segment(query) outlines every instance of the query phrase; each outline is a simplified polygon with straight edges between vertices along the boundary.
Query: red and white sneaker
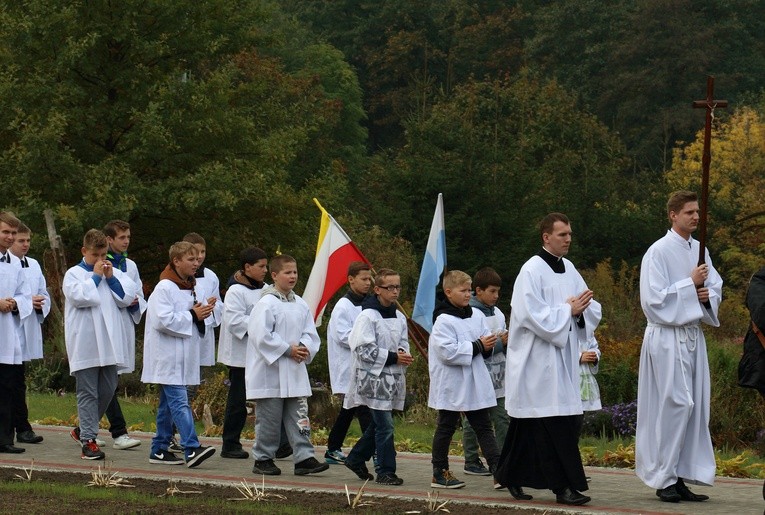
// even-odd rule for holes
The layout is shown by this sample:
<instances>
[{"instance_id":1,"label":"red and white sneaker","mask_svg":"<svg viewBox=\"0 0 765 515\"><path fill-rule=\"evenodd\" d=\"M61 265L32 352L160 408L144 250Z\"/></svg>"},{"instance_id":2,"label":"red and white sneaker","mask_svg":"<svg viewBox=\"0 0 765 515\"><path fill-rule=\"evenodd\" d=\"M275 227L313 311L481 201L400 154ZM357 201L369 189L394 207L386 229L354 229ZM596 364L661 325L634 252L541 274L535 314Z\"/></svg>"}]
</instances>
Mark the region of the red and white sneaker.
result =
<instances>
[{"instance_id":1,"label":"red and white sneaker","mask_svg":"<svg viewBox=\"0 0 765 515\"><path fill-rule=\"evenodd\" d=\"M82 450L81 459L94 460L100 460L105 458L105 453L101 451L99 447L96 443L94 439L90 439L82 444Z\"/></svg>"}]
</instances>

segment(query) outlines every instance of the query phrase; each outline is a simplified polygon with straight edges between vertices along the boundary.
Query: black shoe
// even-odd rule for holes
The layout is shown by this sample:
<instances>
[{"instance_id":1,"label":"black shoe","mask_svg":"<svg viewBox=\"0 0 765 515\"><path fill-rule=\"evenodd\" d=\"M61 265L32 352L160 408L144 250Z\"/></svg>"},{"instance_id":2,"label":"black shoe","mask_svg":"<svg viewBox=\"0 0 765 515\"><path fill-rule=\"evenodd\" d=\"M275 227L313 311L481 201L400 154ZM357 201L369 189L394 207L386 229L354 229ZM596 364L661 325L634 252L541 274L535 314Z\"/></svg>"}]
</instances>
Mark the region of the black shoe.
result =
<instances>
[{"instance_id":1,"label":"black shoe","mask_svg":"<svg viewBox=\"0 0 765 515\"><path fill-rule=\"evenodd\" d=\"M676 491L680 496L681 499L685 501L700 502L708 500L709 496L701 494L696 494L690 491L688 487L685 484L682 478L679 478L675 486Z\"/></svg>"},{"instance_id":2,"label":"black shoe","mask_svg":"<svg viewBox=\"0 0 765 515\"><path fill-rule=\"evenodd\" d=\"M396 474L393 473L389 474L380 474L377 476L376 483L383 485L398 486L403 484L403 479L399 478Z\"/></svg>"},{"instance_id":3,"label":"black shoe","mask_svg":"<svg viewBox=\"0 0 765 515\"><path fill-rule=\"evenodd\" d=\"M329 464L325 463L321 463L314 457L310 457L296 464L294 468L294 475L304 475L322 472L327 470L329 468Z\"/></svg>"},{"instance_id":4,"label":"black shoe","mask_svg":"<svg viewBox=\"0 0 765 515\"><path fill-rule=\"evenodd\" d=\"M201 446L194 449L188 449L185 456L186 466L189 468L193 468L199 465L208 458L215 454L216 450L212 447L207 447Z\"/></svg>"},{"instance_id":5,"label":"black shoe","mask_svg":"<svg viewBox=\"0 0 765 515\"><path fill-rule=\"evenodd\" d=\"M656 495L664 502L669 502L676 503L680 501L682 496L677 492L676 485L671 485L663 489L656 489Z\"/></svg>"},{"instance_id":6,"label":"black shoe","mask_svg":"<svg viewBox=\"0 0 765 515\"><path fill-rule=\"evenodd\" d=\"M293 454L293 450L289 443L283 443L277 450L275 454L275 459L283 459L288 457Z\"/></svg>"},{"instance_id":7,"label":"black shoe","mask_svg":"<svg viewBox=\"0 0 765 515\"><path fill-rule=\"evenodd\" d=\"M43 441L43 437L38 435L31 430L27 430L17 434L16 438L17 442L21 443L30 444L34 444L39 443Z\"/></svg>"},{"instance_id":8,"label":"black shoe","mask_svg":"<svg viewBox=\"0 0 765 515\"><path fill-rule=\"evenodd\" d=\"M221 457L225 458L240 459L245 459L249 458L249 453L240 448L239 449L227 450L221 450Z\"/></svg>"},{"instance_id":9,"label":"black shoe","mask_svg":"<svg viewBox=\"0 0 765 515\"><path fill-rule=\"evenodd\" d=\"M255 474L276 476L281 474L281 470L274 464L273 460L267 459L268 460L255 461L252 471Z\"/></svg>"},{"instance_id":10,"label":"black shoe","mask_svg":"<svg viewBox=\"0 0 765 515\"><path fill-rule=\"evenodd\" d=\"M375 477L369 472L367 467L365 463L355 464L356 465L349 463L346 459L345 466L356 474L359 479L364 480L371 480Z\"/></svg>"},{"instance_id":11,"label":"black shoe","mask_svg":"<svg viewBox=\"0 0 765 515\"><path fill-rule=\"evenodd\" d=\"M25 448L16 447L11 444L7 444L5 445L0 445L0 453L20 454L21 453L25 452Z\"/></svg>"},{"instance_id":12,"label":"black shoe","mask_svg":"<svg viewBox=\"0 0 765 515\"><path fill-rule=\"evenodd\" d=\"M556 494L556 502L560 504L573 505L582 505L590 501L592 499L590 497L584 495L579 492L568 487L566 487L560 494Z\"/></svg>"},{"instance_id":13,"label":"black shoe","mask_svg":"<svg viewBox=\"0 0 765 515\"><path fill-rule=\"evenodd\" d=\"M511 486L507 488L513 498L517 500L532 500L533 496L525 493L521 487L515 487Z\"/></svg>"}]
</instances>

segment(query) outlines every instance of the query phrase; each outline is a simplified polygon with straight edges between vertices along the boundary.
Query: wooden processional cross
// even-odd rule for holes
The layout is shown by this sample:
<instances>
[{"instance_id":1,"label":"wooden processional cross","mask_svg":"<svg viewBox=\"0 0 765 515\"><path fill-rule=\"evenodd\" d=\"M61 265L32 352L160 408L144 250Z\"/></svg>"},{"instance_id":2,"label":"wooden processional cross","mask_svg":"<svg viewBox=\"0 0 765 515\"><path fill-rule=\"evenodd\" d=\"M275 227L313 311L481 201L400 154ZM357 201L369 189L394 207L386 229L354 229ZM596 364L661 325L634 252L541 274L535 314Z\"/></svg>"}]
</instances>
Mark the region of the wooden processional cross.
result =
<instances>
[{"instance_id":1,"label":"wooden processional cross","mask_svg":"<svg viewBox=\"0 0 765 515\"><path fill-rule=\"evenodd\" d=\"M693 108L706 108L706 115L704 141L702 164L702 184L699 241L700 245L698 265L705 264L705 257L707 226L709 187L709 175L711 156L710 150L712 122L714 118L714 112L717 107L725 108L729 103L725 100L714 100L714 76L707 76L707 94L706 99L692 102Z\"/></svg>"}]
</instances>

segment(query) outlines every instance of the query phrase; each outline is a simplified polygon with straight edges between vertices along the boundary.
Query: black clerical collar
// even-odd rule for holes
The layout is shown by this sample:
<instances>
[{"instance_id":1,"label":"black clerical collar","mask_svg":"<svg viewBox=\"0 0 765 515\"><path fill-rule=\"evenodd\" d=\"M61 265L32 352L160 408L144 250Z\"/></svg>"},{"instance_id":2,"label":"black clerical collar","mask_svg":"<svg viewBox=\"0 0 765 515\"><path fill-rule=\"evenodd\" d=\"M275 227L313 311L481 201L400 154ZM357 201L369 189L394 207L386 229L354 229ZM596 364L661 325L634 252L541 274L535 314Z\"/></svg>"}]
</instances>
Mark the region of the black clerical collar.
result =
<instances>
[{"instance_id":1,"label":"black clerical collar","mask_svg":"<svg viewBox=\"0 0 765 515\"><path fill-rule=\"evenodd\" d=\"M392 304L388 306L383 306L380 302L377 296L373 295L368 295L363 299L362 304L362 309L372 309L376 310L381 314L382 318L397 318L397 308L396 304Z\"/></svg>"},{"instance_id":2,"label":"black clerical collar","mask_svg":"<svg viewBox=\"0 0 765 515\"><path fill-rule=\"evenodd\" d=\"M541 251L537 255L543 259L551 268L555 273L561 274L565 273L565 265L562 257L558 257L551 254L548 250L543 247Z\"/></svg>"},{"instance_id":3,"label":"black clerical collar","mask_svg":"<svg viewBox=\"0 0 765 515\"><path fill-rule=\"evenodd\" d=\"M355 307L360 307L367 296L367 295L355 293L350 287L344 297L348 299Z\"/></svg>"}]
</instances>

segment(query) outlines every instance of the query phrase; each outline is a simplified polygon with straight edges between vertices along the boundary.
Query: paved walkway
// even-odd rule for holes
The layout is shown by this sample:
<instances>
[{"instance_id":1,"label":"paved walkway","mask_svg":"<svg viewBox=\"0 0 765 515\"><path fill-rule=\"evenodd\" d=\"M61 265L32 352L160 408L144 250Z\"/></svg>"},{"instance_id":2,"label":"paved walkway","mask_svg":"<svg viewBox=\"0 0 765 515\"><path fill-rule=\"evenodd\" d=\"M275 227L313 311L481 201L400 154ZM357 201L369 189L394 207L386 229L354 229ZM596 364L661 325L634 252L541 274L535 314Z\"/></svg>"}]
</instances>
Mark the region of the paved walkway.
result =
<instances>
[{"instance_id":1,"label":"paved walkway","mask_svg":"<svg viewBox=\"0 0 765 515\"><path fill-rule=\"evenodd\" d=\"M588 505L569 510L573 513L654 514L762 514L765 504L762 498L762 480L718 478L714 488L694 487L695 492L709 494L712 499L703 503L663 503L630 470L587 467L586 472L592 479L588 493L593 499ZM251 473L252 461L224 459L219 456L220 438L201 438L203 445L214 445L218 452L197 468L189 469L183 466L165 466L148 464L151 433L130 433L142 441L142 446L129 450L113 450L111 438L102 431L99 436L106 441L106 464L112 472L119 472L121 477L139 477L166 480L173 479L203 483L238 484L243 479L260 484L261 477ZM28 450L20 455L0 454L0 467L28 467L34 458L34 469L69 471L88 473L104 462L81 460L79 450L69 435L70 428L47 426L35 426L35 431L46 439L42 444L22 446ZM505 491L493 490L491 478L468 476L462 473L463 459L453 457L451 467L456 476L468 483L465 488L457 490L439 490L439 497L459 502L561 510L550 491L525 489L535 497L533 501L517 502ZM311 476L293 476L291 460L276 461L283 471L282 476L266 477L266 487L344 493L346 483L353 492L362 484L348 469L335 464L326 472ZM430 489L431 466L429 454L398 453L398 475L406 481L402 487L386 487L370 482L365 489L366 495L393 496L424 499ZM324 448L317 448L317 459L323 455ZM252 442L245 442L245 449L249 448Z\"/></svg>"}]
</instances>

